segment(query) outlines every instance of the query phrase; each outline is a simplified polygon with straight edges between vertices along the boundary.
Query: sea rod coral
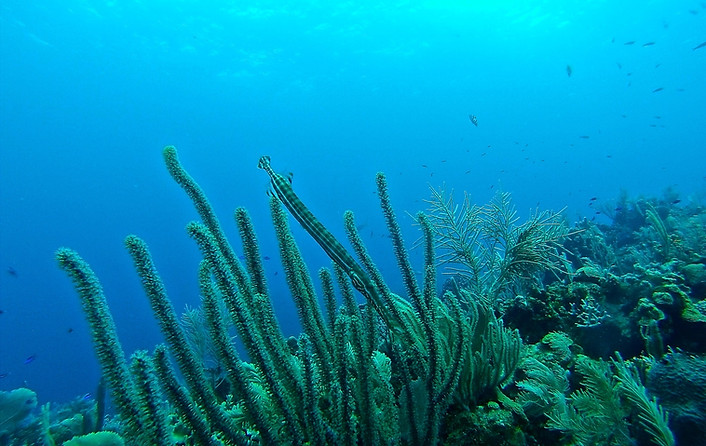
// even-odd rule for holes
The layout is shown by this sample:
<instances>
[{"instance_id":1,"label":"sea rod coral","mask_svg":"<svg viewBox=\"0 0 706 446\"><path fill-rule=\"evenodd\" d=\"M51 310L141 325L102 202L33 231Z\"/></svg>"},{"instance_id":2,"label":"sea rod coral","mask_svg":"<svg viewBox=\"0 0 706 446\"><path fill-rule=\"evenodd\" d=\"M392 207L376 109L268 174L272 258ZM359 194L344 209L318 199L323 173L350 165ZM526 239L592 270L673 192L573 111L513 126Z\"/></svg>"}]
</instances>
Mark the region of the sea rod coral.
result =
<instances>
[{"instance_id":1,"label":"sea rod coral","mask_svg":"<svg viewBox=\"0 0 706 446\"><path fill-rule=\"evenodd\" d=\"M308 210L293 190L290 181L274 172L265 156L259 164L270 176L275 194L270 197L270 207L287 282L304 330L297 339L285 339L275 318L256 235L247 211L241 207L234 212L242 247L242 264L223 231L202 189L179 163L175 147L165 147L163 155L170 174L192 200L202 221L187 224L187 231L204 255L198 273L204 315L214 349L224 368L228 391L217 390L207 376L204 362L189 344L146 243L134 234L124 240L168 345L159 345L152 354L135 352L128 366L99 281L88 264L73 250L62 247L55 256L74 282L91 329L97 355L123 427L119 432L128 444L266 444L423 445L443 443L451 407L469 406L491 393L512 375L521 357L522 345L517 332L506 329L482 303L460 306L461 296L448 291L437 296L432 223L421 213L418 217L424 237L425 263L422 285L417 282L395 218L384 175L377 174L378 192L394 250L405 283L406 297L398 296L389 289L358 234L352 212L347 211L343 219L349 241L359 263ZM318 274L322 284L324 310L319 306L313 280L292 235L283 204L332 259L333 269L322 268ZM249 358L240 359L227 328L232 323ZM368 303L360 306L353 295L357 289ZM336 285L342 300L337 302Z\"/></svg>"}]
</instances>

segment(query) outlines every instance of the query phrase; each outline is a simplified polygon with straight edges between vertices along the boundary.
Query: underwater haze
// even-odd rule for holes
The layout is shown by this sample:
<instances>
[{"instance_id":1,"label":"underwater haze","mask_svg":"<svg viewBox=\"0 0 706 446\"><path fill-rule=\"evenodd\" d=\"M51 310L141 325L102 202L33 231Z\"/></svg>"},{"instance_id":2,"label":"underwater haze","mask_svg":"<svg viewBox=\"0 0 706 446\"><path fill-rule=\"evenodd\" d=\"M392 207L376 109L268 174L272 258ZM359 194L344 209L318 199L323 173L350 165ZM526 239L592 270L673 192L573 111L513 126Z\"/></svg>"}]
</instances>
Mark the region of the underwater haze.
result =
<instances>
[{"instance_id":1,"label":"underwater haze","mask_svg":"<svg viewBox=\"0 0 706 446\"><path fill-rule=\"evenodd\" d=\"M411 215L426 209L431 187L468 193L481 205L499 190L511 193L521 220L535 209L562 211L570 223L585 219L610 223L597 205L617 198L623 189L631 196L661 196L667 188L684 204L702 200L706 189L706 3L702 1L197 1L3 0L0 11L0 391L26 387L36 391L40 403L65 401L94 393L101 374L75 288L53 258L58 247L70 246L91 264L101 281L125 351L151 350L163 339L122 240L133 233L147 241L177 312L200 304L197 274L200 252L183 228L198 217L190 201L169 176L162 159L162 147L174 144L184 165L207 193L228 235L237 239L231 212L241 205L249 210L257 231L276 310L285 334L298 334L299 327L283 274L268 208L269 177L257 167L260 156L269 155L275 172L292 173L293 187L308 207L337 237L344 238L342 212L353 209L360 231L394 292L403 293L375 192L375 173L386 172L392 200L409 247L419 235ZM293 230L311 272L331 263L323 252L292 219ZM423 254L412 251L416 263Z\"/></svg>"}]
</instances>

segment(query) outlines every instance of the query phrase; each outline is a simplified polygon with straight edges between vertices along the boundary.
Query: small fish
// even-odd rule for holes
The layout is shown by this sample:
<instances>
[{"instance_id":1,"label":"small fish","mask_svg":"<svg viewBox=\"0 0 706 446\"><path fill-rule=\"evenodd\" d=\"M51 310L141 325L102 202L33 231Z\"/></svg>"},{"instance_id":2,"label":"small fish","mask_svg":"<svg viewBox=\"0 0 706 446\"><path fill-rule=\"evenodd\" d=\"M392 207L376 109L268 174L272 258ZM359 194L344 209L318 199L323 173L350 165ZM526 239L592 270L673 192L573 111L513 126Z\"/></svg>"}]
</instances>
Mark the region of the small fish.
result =
<instances>
[{"instance_id":1,"label":"small fish","mask_svg":"<svg viewBox=\"0 0 706 446\"><path fill-rule=\"evenodd\" d=\"M700 49L706 47L706 41L705 41L693 48L691 49L694 50Z\"/></svg>"},{"instance_id":2,"label":"small fish","mask_svg":"<svg viewBox=\"0 0 706 446\"><path fill-rule=\"evenodd\" d=\"M567 76L570 77L571 77L573 70L571 66L567 64L566 67Z\"/></svg>"},{"instance_id":3,"label":"small fish","mask_svg":"<svg viewBox=\"0 0 706 446\"><path fill-rule=\"evenodd\" d=\"M36 354L33 354L29 356L24 360L24 364L26 365L32 363L36 358Z\"/></svg>"},{"instance_id":4,"label":"small fish","mask_svg":"<svg viewBox=\"0 0 706 446\"><path fill-rule=\"evenodd\" d=\"M681 202L681 199L676 199L671 202L673 204L677 204Z\"/></svg>"},{"instance_id":5,"label":"small fish","mask_svg":"<svg viewBox=\"0 0 706 446\"><path fill-rule=\"evenodd\" d=\"M6 270L9 275L16 278L17 276L18 278L18 273L12 266L8 266Z\"/></svg>"},{"instance_id":6,"label":"small fish","mask_svg":"<svg viewBox=\"0 0 706 446\"><path fill-rule=\"evenodd\" d=\"M270 257L268 256L263 256L263 259L266 261L270 260Z\"/></svg>"},{"instance_id":7,"label":"small fish","mask_svg":"<svg viewBox=\"0 0 706 446\"><path fill-rule=\"evenodd\" d=\"M651 92L654 93L658 92L663 91L664 88L663 87L659 87L655 89Z\"/></svg>"},{"instance_id":8,"label":"small fish","mask_svg":"<svg viewBox=\"0 0 706 446\"><path fill-rule=\"evenodd\" d=\"M69 334L73 333L74 329L72 328L68 328L67 331L68 335Z\"/></svg>"},{"instance_id":9,"label":"small fish","mask_svg":"<svg viewBox=\"0 0 706 446\"><path fill-rule=\"evenodd\" d=\"M635 41L628 41L623 44L625 45L631 45L635 44Z\"/></svg>"},{"instance_id":10,"label":"small fish","mask_svg":"<svg viewBox=\"0 0 706 446\"><path fill-rule=\"evenodd\" d=\"M591 137L587 135L581 135L580 138L583 139L588 139Z\"/></svg>"},{"instance_id":11,"label":"small fish","mask_svg":"<svg viewBox=\"0 0 706 446\"><path fill-rule=\"evenodd\" d=\"M1 373L0 374L0 379L7 378L5 377L9 376L9 372L3 372Z\"/></svg>"},{"instance_id":12,"label":"small fish","mask_svg":"<svg viewBox=\"0 0 706 446\"><path fill-rule=\"evenodd\" d=\"M595 197L591 197L590 200L591 201L596 201L597 199L597 197L593 196Z\"/></svg>"},{"instance_id":13,"label":"small fish","mask_svg":"<svg viewBox=\"0 0 706 446\"><path fill-rule=\"evenodd\" d=\"M469 115L469 118L473 125L477 127L478 125L478 120L476 116L474 115Z\"/></svg>"},{"instance_id":14,"label":"small fish","mask_svg":"<svg viewBox=\"0 0 706 446\"><path fill-rule=\"evenodd\" d=\"M650 46L655 45L656 42L650 41L652 42L650 42L645 43L641 46L646 47Z\"/></svg>"},{"instance_id":15,"label":"small fish","mask_svg":"<svg viewBox=\"0 0 706 446\"><path fill-rule=\"evenodd\" d=\"M88 400L92 398L92 394L90 393L86 393L86 395L85 393L81 399L84 400Z\"/></svg>"}]
</instances>

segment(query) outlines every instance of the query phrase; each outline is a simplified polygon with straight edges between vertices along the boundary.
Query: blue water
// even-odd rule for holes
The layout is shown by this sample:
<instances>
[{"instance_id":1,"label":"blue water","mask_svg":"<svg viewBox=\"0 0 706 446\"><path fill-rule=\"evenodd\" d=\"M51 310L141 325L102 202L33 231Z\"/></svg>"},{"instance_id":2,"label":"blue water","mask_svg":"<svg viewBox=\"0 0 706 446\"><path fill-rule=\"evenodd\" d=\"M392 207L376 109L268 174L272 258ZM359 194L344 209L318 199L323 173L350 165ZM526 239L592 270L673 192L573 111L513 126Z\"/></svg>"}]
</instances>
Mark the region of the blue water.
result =
<instances>
[{"instance_id":1,"label":"blue water","mask_svg":"<svg viewBox=\"0 0 706 446\"><path fill-rule=\"evenodd\" d=\"M162 339L121 241L132 232L147 240L177 311L199 304L196 276L199 254L183 227L197 215L187 197L167 174L161 159L162 146L176 144L183 163L205 190L237 247L232 211L239 205L249 209L258 231L276 305L286 333L296 333L297 325L278 261L267 205L268 177L256 167L259 156L270 154L275 170L294 173L294 187L306 204L337 236L343 236L341 217L346 208L354 210L367 242L392 287L399 290L399 280L374 193L374 172L384 171L409 244L417 237L407 212L423 211L430 186L468 191L482 205L499 189L511 192L522 218L533 208L565 210L568 220L597 217L589 199L611 200L624 188L632 195L657 195L672 186L684 201L702 198L706 183L706 48L692 50L706 40L706 3L698 1L389 2L273 1L268 2L4 0L0 6L0 375L0 391L27 386L37 391L40 402L63 401L94 391L100 373L74 287L53 260L54 251L64 245L79 251L101 278L126 353L151 348ZM299 227L294 230L312 272L330 262Z\"/></svg>"}]
</instances>

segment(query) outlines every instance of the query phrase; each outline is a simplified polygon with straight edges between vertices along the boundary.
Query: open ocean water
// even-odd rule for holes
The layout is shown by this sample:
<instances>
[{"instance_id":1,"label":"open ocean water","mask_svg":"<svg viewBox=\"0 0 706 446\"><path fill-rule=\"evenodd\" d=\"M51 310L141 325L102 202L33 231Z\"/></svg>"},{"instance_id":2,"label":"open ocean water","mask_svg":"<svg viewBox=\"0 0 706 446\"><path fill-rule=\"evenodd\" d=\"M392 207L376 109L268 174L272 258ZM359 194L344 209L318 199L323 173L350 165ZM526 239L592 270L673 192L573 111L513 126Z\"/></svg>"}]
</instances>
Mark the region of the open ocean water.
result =
<instances>
[{"instance_id":1,"label":"open ocean water","mask_svg":"<svg viewBox=\"0 0 706 446\"><path fill-rule=\"evenodd\" d=\"M510 192L522 221L535 209L562 211L570 225L584 218L607 225L612 221L599 210L625 190L629 196L659 197L670 188L683 204L704 202L706 187L706 2L700 1L265 1L113 1L91 0L37 1L3 0L0 11L0 391L28 387L36 392L40 405L94 394L100 375L87 324L73 286L53 257L58 247L71 246L89 262L102 282L125 353L152 348L163 339L122 242L127 234L137 234L148 243L177 312L200 305L197 272L200 253L183 228L197 217L192 204L163 167L162 147L176 145L182 162L204 189L232 240L237 239L231 212L240 205L248 209L257 230L275 308L286 336L301 330L286 285L268 209L269 177L256 166L261 155L270 155L275 172L291 173L294 189L317 217L339 238L345 238L341 217L346 209L354 210L360 231L393 291L404 293L375 193L375 173L386 172L392 200L409 247L420 234L410 215L428 208L431 187L467 191L478 205L488 202L498 190ZM311 272L331 263L323 251L292 219L293 230ZM420 266L423 253L415 250L411 259Z\"/></svg>"}]
</instances>

